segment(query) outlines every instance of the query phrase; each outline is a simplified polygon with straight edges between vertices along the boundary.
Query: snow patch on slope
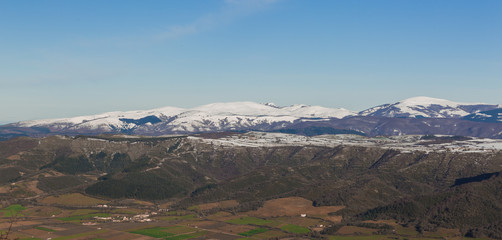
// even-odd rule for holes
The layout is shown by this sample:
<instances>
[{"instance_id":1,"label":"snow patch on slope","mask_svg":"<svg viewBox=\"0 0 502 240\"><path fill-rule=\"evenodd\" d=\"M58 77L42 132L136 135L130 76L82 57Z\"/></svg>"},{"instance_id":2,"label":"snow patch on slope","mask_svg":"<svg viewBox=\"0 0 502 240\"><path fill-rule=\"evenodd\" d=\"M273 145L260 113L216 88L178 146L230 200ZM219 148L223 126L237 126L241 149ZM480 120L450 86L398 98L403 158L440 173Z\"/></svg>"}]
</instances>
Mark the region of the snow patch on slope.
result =
<instances>
[{"instance_id":1,"label":"snow patch on slope","mask_svg":"<svg viewBox=\"0 0 502 240\"><path fill-rule=\"evenodd\" d=\"M370 138L362 136L346 134L340 135L322 135L310 137L299 135L279 133L253 132L249 132L244 134L238 134L216 139L190 136L188 139L201 141L218 146L229 147L233 147L237 146L244 147L269 147L292 146L320 146L333 148L339 146L356 146L375 147L399 150L403 152L412 152L416 151L427 152L449 152L468 153L472 152L489 153L496 151L502 151L502 139L490 139L476 138L464 140L460 140L444 143L431 143L425 144L429 140L423 140L421 135L413 135L386 137ZM436 135L439 137L449 137L446 135Z\"/></svg>"}]
</instances>

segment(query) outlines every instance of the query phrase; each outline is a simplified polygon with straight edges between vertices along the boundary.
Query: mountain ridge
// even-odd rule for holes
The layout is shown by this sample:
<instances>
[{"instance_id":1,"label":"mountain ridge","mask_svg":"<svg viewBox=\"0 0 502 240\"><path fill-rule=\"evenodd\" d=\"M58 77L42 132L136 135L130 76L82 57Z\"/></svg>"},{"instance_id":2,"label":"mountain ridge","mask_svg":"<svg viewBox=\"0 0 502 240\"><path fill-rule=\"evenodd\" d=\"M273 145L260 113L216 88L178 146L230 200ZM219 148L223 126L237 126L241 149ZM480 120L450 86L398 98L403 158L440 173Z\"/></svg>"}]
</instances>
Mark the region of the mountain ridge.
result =
<instances>
[{"instance_id":1,"label":"mountain ridge","mask_svg":"<svg viewBox=\"0 0 502 240\"><path fill-rule=\"evenodd\" d=\"M86 116L66 118L23 121L0 126L0 136L6 139L16 136L44 136L48 134L58 134L75 135L79 134L90 135L106 133L118 133L152 135L179 134L190 134L206 132L237 131L278 131L287 130L291 132L306 132L297 130L304 124L318 129L312 132L321 134L352 132L373 135L382 134L386 135L415 134L442 134L447 133L496 138L502 137L502 119L495 118L484 119L477 117L468 117L477 114L484 117L483 112L499 109L502 105L478 103L460 103L442 99L426 97L413 97L391 104L385 104L364 110L358 113L342 108L331 108L298 104L282 107L269 103L241 102L213 103L191 108L165 107L148 110L126 111L118 111ZM424 121L404 120L406 119L424 119ZM431 124L439 126L435 129ZM461 125L461 129L456 126Z\"/></svg>"},{"instance_id":2,"label":"mountain ridge","mask_svg":"<svg viewBox=\"0 0 502 240\"><path fill-rule=\"evenodd\" d=\"M491 110L501 106L496 104L474 103L461 103L437 98L425 97L416 97L410 98L391 104L385 104L370 108L360 112L359 115L366 116L395 117L434 118L456 118L463 117L476 112Z\"/></svg>"}]
</instances>

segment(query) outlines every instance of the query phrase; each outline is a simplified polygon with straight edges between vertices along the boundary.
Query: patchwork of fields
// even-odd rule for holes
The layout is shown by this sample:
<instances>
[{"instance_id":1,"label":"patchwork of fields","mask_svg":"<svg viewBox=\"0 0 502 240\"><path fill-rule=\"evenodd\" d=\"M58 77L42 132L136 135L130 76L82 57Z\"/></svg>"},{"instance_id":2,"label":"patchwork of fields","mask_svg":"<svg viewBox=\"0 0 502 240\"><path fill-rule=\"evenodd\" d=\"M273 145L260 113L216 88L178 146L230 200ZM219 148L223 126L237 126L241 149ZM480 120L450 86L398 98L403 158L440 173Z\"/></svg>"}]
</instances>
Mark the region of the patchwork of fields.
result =
<instances>
[{"instance_id":1,"label":"patchwork of fields","mask_svg":"<svg viewBox=\"0 0 502 240\"><path fill-rule=\"evenodd\" d=\"M8 206L0 210L0 228L5 235L10 227L9 239L51 239L55 240L72 239L160 239L171 240L194 239L221 239L225 240L242 239L282 239L291 238L298 239L327 238L335 240L360 239L461 239L459 232L451 229L442 229L438 231L419 234L414 228L401 226L391 221L366 221L359 226L351 225L342 225L338 222L329 221L344 206L313 207L311 201L297 197L293 197L270 200L265 202L264 206L254 211L235 213L229 211L237 202L233 200L192 206L186 209L155 209L155 205L148 203L133 207L116 207L110 206L104 207L90 204L102 203L102 200L84 196L78 197L74 194L67 194L57 197L40 201L48 206L24 206L17 204ZM137 216L148 217L149 221L141 222ZM80 205L84 202L89 203L89 207L84 208ZM60 207L50 206L49 201ZM227 210L221 206L228 206Z\"/></svg>"}]
</instances>

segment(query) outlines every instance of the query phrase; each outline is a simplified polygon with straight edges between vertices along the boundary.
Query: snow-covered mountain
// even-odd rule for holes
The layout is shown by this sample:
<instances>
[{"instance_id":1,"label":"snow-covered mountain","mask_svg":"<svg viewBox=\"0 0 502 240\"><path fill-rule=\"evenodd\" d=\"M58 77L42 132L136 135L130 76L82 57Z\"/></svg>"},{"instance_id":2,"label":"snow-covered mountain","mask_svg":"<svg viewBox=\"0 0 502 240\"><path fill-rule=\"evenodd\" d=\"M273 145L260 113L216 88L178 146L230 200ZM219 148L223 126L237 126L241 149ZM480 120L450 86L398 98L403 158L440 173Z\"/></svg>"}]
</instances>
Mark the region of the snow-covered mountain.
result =
<instances>
[{"instance_id":1,"label":"snow-covered mountain","mask_svg":"<svg viewBox=\"0 0 502 240\"><path fill-rule=\"evenodd\" d=\"M57 134L75 135L80 134L92 135L106 133L120 133L155 136L169 134L189 134L207 132L236 131L248 131L252 130L267 131L275 131L309 135L349 133L370 136L412 134L440 134L495 138L502 138L502 106L493 104L471 103L459 103L441 99L425 97L415 97L391 104L380 105L357 113L341 108L327 108L318 106L296 105L281 107L271 103L262 104L251 102L215 103L187 109L172 107L167 107L149 110L120 112L112 112L95 115L69 118L26 121L0 126L0 141L18 136L29 136L38 137Z\"/></svg>"},{"instance_id":2,"label":"snow-covered mountain","mask_svg":"<svg viewBox=\"0 0 502 240\"><path fill-rule=\"evenodd\" d=\"M367 109L358 114L362 116L374 116L396 118L442 118L460 118L473 113L495 109L500 107L500 105L477 103L462 103L454 102L442 99L426 97L415 97L391 104L386 104Z\"/></svg>"},{"instance_id":3,"label":"snow-covered mountain","mask_svg":"<svg viewBox=\"0 0 502 240\"><path fill-rule=\"evenodd\" d=\"M356 114L346 109L323 108L319 106L297 105L285 107L278 107L272 104L262 104L251 102L233 102L231 103L215 103L188 109L169 107L143 111L113 112L96 115L70 118L40 120L19 122L11 125L17 127L38 127L47 128L54 132L65 132L69 131L84 132L125 132L134 130L135 133L150 133L154 130L157 134L178 133L185 133L217 131L261 129L271 129L289 124L301 119L321 119L342 118Z\"/></svg>"}]
</instances>

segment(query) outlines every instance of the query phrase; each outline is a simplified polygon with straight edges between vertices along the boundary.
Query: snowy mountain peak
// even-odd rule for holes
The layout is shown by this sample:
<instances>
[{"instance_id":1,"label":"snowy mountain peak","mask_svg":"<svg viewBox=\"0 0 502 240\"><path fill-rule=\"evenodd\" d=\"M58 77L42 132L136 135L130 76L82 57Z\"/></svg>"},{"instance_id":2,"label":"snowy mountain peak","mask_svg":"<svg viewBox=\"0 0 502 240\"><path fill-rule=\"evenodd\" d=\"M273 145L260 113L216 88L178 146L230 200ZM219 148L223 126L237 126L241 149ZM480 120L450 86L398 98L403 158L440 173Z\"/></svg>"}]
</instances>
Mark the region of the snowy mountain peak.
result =
<instances>
[{"instance_id":1,"label":"snowy mountain peak","mask_svg":"<svg viewBox=\"0 0 502 240\"><path fill-rule=\"evenodd\" d=\"M359 113L360 115L365 116L395 117L418 118L458 118L469 115L469 114L481 111L485 111L497 108L498 105L494 105L478 103L460 103L442 99L420 96L422 97L415 97L406 99L393 104L385 104L365 110Z\"/></svg>"},{"instance_id":2,"label":"snowy mountain peak","mask_svg":"<svg viewBox=\"0 0 502 240\"><path fill-rule=\"evenodd\" d=\"M214 114L225 114L223 113L234 115L261 115L269 113L277 110L273 107L253 102L229 102L227 103L214 103L201 106L190 109L192 110L199 111Z\"/></svg>"},{"instance_id":3,"label":"snowy mountain peak","mask_svg":"<svg viewBox=\"0 0 502 240\"><path fill-rule=\"evenodd\" d=\"M466 105L461 103L453 102L448 100L436 98L421 96L417 97L415 97L406 99L399 102L398 101L398 105L405 106L423 106L438 105L445 106L456 107L459 105Z\"/></svg>"}]
</instances>

